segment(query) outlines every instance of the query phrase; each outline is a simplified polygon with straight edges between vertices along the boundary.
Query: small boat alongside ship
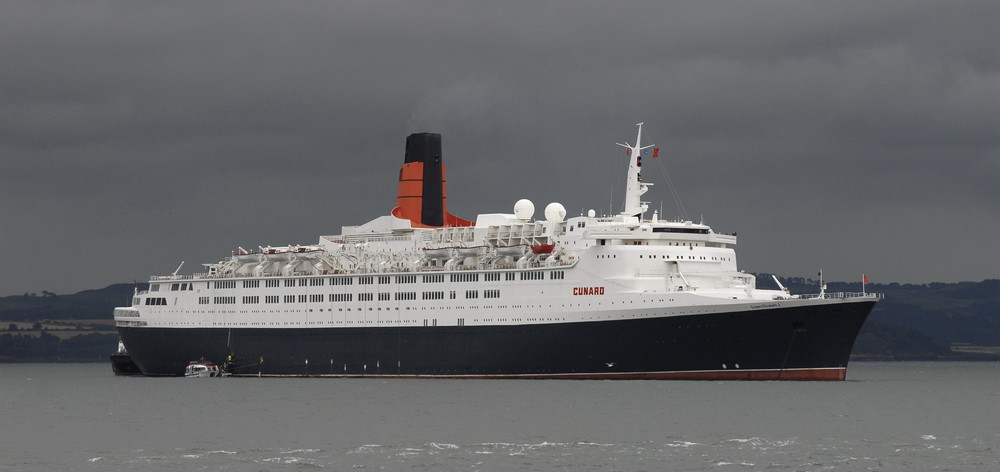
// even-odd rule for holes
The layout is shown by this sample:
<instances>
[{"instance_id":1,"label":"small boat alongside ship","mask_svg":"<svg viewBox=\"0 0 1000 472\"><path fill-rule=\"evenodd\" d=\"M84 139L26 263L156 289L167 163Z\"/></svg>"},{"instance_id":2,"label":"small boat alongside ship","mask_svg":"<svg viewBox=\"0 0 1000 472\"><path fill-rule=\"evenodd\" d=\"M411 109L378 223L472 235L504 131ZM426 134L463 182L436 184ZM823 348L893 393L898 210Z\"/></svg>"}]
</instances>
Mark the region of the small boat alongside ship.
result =
<instances>
[{"instance_id":1,"label":"small boat alongside ship","mask_svg":"<svg viewBox=\"0 0 1000 472\"><path fill-rule=\"evenodd\" d=\"M148 290L136 293L131 306L114 308L117 330L136 366L144 375L175 376L191 374L189 359L227 359L226 372L238 376L292 376L448 378L831 380L843 380L856 336L880 295L863 293L794 294L757 287L756 277L736 268L736 234L717 233L702 222L663 219L641 199L652 184L641 179L642 157L654 146L642 144L642 123L634 144L623 143L627 157L624 206L619 214L599 215L593 210L569 218L562 203L549 203L537 220L533 202L522 198L511 213L484 213L469 221L448 212L440 134L416 133L407 138L395 209L360 226L345 226L339 235L320 236L318 244L239 250L200 273L153 276Z\"/></svg>"},{"instance_id":2,"label":"small boat alongside ship","mask_svg":"<svg viewBox=\"0 0 1000 472\"><path fill-rule=\"evenodd\" d=\"M184 377L191 378L227 377L231 375L215 363L201 360L199 361L191 361L185 369Z\"/></svg>"}]
</instances>

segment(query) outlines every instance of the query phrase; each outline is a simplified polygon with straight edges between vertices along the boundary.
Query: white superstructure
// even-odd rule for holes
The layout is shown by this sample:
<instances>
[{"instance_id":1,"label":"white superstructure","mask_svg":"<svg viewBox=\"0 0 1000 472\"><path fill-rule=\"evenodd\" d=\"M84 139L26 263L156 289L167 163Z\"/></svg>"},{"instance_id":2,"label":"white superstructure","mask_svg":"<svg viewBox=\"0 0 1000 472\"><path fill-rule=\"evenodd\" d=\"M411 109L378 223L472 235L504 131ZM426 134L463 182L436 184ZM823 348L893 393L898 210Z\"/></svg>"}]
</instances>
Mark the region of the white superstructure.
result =
<instances>
[{"instance_id":1,"label":"white superstructure","mask_svg":"<svg viewBox=\"0 0 1000 472\"><path fill-rule=\"evenodd\" d=\"M709 226L689 221L664 221L655 213L647 219L648 204L640 200L650 184L641 181L641 152L642 123L634 145L622 144L630 153L624 212L610 216L584 215L566 219L564 206L554 202L545 208L544 219L533 219L534 205L525 199L516 203L513 214L480 214L472 226L427 228L388 214L359 226L345 226L340 235L321 237L316 245L271 247L266 245L250 252L241 248L226 260L206 265L206 273L151 277L149 291L137 292L131 307L115 309L116 324L125 327L296 327L446 326L499 325L585 321L761 309L855 296L862 294L824 294L820 297L791 296L785 291L756 289L754 276L738 270L735 255L736 235L715 233Z\"/></svg>"}]
</instances>

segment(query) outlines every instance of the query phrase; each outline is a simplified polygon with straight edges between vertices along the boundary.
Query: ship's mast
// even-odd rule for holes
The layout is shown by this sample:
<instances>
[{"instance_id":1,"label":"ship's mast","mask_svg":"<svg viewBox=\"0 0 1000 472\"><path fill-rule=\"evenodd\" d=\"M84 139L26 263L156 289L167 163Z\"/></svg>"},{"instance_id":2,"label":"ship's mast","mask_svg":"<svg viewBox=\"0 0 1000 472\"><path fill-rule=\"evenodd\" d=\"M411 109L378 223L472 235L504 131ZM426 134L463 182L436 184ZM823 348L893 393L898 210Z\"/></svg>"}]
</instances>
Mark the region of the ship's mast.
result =
<instances>
[{"instance_id":1,"label":"ship's mast","mask_svg":"<svg viewBox=\"0 0 1000 472\"><path fill-rule=\"evenodd\" d=\"M635 145L633 146L626 143L616 143L620 146L628 149L629 163L625 197L625 206L622 215L628 217L636 217L641 221L643 213L648 210L648 202L641 202L641 196L647 192L651 183L646 183L641 181L641 155L643 150L653 147L654 145L641 146L642 129L643 123L638 123L638 132Z\"/></svg>"}]
</instances>

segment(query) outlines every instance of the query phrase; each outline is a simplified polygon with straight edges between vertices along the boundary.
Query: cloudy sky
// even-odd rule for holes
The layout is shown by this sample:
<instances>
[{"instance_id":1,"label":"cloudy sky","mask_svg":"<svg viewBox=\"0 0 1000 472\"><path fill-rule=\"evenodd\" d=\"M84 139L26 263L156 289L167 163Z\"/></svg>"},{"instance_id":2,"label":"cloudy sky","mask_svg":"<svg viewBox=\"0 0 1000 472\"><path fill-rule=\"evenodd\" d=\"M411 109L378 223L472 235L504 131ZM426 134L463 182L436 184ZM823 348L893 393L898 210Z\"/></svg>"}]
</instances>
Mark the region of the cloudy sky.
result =
<instances>
[{"instance_id":1,"label":"cloudy sky","mask_svg":"<svg viewBox=\"0 0 1000 472\"><path fill-rule=\"evenodd\" d=\"M644 179L656 184L645 197L666 216L703 220L719 232L738 232L740 265L744 270L813 278L821 267L828 280L856 281L865 272L875 282L976 281L1000 276L1000 4L994 1L650 2L70 2L29 0L0 3L0 242L7 252L0 273L0 295L39 292L69 293L169 273L185 260L184 274L227 256L239 246L305 244L391 211L406 134L425 131L442 133L451 212L461 216L510 211L517 198L563 203L570 214L621 208L626 158L615 142L634 141L635 123L643 121L662 158L644 167ZM673 199L667 175L681 201Z\"/></svg>"}]
</instances>

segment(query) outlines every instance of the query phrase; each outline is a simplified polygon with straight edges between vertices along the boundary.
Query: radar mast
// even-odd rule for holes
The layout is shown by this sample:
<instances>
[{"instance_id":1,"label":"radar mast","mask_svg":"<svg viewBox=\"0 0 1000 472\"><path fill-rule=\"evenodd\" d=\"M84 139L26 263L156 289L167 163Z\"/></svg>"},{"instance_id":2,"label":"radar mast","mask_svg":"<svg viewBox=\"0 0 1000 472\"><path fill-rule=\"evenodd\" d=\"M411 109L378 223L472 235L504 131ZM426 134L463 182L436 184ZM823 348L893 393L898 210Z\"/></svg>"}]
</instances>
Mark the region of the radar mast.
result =
<instances>
[{"instance_id":1,"label":"radar mast","mask_svg":"<svg viewBox=\"0 0 1000 472\"><path fill-rule=\"evenodd\" d=\"M641 201L641 196L648 191L648 186L654 184L641 181L641 159L643 151L654 146L653 144L644 146L641 145L642 131L643 122L637 123L638 131L635 145L633 146L627 143L617 143L617 145L626 148L629 159L629 163L625 197L625 203L622 215L626 217L637 217L641 222L643 214L648 210L648 202Z\"/></svg>"}]
</instances>

